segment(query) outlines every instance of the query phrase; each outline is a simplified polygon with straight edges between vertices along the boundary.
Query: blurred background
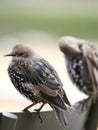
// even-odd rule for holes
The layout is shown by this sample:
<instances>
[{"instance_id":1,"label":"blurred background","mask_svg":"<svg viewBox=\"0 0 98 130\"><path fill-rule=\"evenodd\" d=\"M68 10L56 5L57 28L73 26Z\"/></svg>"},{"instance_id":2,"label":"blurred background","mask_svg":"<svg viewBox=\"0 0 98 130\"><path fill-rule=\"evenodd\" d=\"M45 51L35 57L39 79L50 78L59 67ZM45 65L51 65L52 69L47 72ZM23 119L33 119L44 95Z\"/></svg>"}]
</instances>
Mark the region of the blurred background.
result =
<instances>
[{"instance_id":1,"label":"blurred background","mask_svg":"<svg viewBox=\"0 0 98 130\"><path fill-rule=\"evenodd\" d=\"M64 85L64 88L70 101L73 104L82 99L86 97L86 95L84 95L78 91L70 81L70 80L65 69L65 62L63 58L63 54L60 51L58 46L58 42L60 37L66 35L70 35L89 40L97 47L98 46L97 41L98 43L98 1L96 0L72 0L74 1L68 0L39 0L41 1L35 0L36 1L28 0L0 0L0 111L20 111L25 107L31 103L31 102L26 99L21 95L19 94L10 81L10 80L7 73L7 69L11 58L7 57L4 57L4 55L10 52L14 45L21 43L26 44L30 46L34 49L42 56L52 64L57 71ZM44 110L50 109L47 105Z\"/></svg>"}]
</instances>

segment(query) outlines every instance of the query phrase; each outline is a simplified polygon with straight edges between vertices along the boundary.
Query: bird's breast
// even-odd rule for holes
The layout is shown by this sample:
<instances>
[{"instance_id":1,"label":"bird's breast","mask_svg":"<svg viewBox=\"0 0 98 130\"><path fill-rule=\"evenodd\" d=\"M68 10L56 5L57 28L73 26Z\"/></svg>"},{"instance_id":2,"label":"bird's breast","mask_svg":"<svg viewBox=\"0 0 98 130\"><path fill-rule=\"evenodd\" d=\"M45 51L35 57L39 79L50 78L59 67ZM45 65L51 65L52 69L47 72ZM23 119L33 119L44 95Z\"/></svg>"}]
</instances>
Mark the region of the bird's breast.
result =
<instances>
[{"instance_id":1,"label":"bird's breast","mask_svg":"<svg viewBox=\"0 0 98 130\"><path fill-rule=\"evenodd\" d=\"M82 57L77 57L79 58L76 58L72 60L67 60L67 69L70 77L74 84L76 84L77 87L81 90L85 92L89 83L87 82L90 81L89 78L89 74L86 63L85 63L84 59L80 58ZM86 79L88 80L85 80Z\"/></svg>"},{"instance_id":2,"label":"bird's breast","mask_svg":"<svg viewBox=\"0 0 98 130\"><path fill-rule=\"evenodd\" d=\"M23 95L29 99L33 101L35 100L35 95L34 97L35 92L34 94L32 90L31 92L30 86L29 88L27 84L26 84L24 79L22 73L15 68L10 67L12 68L10 68L9 66L8 72L11 80L16 89Z\"/></svg>"}]
</instances>

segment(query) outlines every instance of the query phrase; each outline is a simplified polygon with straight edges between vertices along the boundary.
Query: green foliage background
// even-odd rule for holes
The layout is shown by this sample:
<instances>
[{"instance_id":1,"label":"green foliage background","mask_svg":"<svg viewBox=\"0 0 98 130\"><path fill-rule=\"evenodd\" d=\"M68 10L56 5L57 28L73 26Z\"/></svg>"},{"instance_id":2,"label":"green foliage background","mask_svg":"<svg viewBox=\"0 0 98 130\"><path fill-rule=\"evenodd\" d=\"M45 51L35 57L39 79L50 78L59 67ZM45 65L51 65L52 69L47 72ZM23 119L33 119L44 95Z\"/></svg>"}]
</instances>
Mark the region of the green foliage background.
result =
<instances>
[{"instance_id":1,"label":"green foliage background","mask_svg":"<svg viewBox=\"0 0 98 130\"><path fill-rule=\"evenodd\" d=\"M9 33L13 33L17 32L22 31L34 30L47 32L55 36L55 37L59 37L63 35L73 35L81 38L85 38L89 39L96 40L98 39L98 11L97 6L98 2L96 1L80 1L76 0L72 1L60 0L62 1L56 0L58 1L54 0L46 0L48 1L43 0L34 2L34 1L30 3L30 0L27 2L21 1L11 2L13 1L7 2L1 2L0 7L0 35L3 35Z\"/></svg>"}]
</instances>

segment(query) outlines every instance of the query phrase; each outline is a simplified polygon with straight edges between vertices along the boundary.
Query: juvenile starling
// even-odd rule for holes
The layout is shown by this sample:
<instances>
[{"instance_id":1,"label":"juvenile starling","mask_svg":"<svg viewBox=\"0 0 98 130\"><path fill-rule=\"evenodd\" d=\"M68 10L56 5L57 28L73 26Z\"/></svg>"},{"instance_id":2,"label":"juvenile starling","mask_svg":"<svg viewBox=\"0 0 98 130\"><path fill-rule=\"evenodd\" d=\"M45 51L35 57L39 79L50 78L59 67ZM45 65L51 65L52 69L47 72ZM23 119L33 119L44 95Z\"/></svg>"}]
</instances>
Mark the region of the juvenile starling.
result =
<instances>
[{"instance_id":1,"label":"juvenile starling","mask_svg":"<svg viewBox=\"0 0 98 130\"><path fill-rule=\"evenodd\" d=\"M14 46L13 51L5 56L12 56L12 60L8 68L8 73L12 82L17 90L22 94L33 102L34 103L24 109L26 111L31 107L36 104L41 102L43 103L41 107L38 110L40 111L43 106L47 103L52 107L55 112L57 117L60 122L64 127L69 124L68 123L68 122L65 115L65 111L67 110L67 106L71 106L70 103L67 98L63 88L63 85L57 73L54 68L50 65L48 61L45 60L28 47L21 44Z\"/></svg>"},{"instance_id":2,"label":"juvenile starling","mask_svg":"<svg viewBox=\"0 0 98 130\"><path fill-rule=\"evenodd\" d=\"M62 52L64 53L66 61L67 69L70 77L73 82L78 88L78 89L88 95L88 98L83 101L81 101L82 105L82 109L84 109L88 104L90 99L91 99L95 100L98 94L98 53L96 49L87 41L80 39L75 38L70 36L65 36L60 39L59 46Z\"/></svg>"}]
</instances>

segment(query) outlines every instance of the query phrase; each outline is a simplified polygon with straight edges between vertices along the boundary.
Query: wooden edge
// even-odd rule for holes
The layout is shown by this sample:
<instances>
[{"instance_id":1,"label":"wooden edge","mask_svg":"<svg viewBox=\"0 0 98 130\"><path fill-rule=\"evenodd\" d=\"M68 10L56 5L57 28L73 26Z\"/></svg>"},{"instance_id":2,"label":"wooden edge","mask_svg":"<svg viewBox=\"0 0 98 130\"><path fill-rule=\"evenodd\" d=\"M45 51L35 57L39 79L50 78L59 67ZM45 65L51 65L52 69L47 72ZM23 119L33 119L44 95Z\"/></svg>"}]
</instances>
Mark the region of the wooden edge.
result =
<instances>
[{"instance_id":1,"label":"wooden edge","mask_svg":"<svg viewBox=\"0 0 98 130\"><path fill-rule=\"evenodd\" d=\"M18 112L10 113L2 113L0 120L0 130L40 130L38 129L43 130L55 130L53 129L60 130L81 130L83 128L85 121L86 120L88 111L86 111L81 114L78 110L77 106L75 106L75 110L73 110L69 109L67 113L66 111L66 116L68 119L70 125L68 126L70 127L63 128L62 124L61 126L60 124L57 119L56 120L55 113L52 111L43 111L40 113L43 121L42 120L42 124L37 113L33 111L34 112L28 113L21 112L17 113Z\"/></svg>"},{"instance_id":2,"label":"wooden edge","mask_svg":"<svg viewBox=\"0 0 98 130\"><path fill-rule=\"evenodd\" d=\"M16 125L18 117L14 114L6 112L5 112L1 114L0 119L0 130L15 130Z\"/></svg>"}]
</instances>

